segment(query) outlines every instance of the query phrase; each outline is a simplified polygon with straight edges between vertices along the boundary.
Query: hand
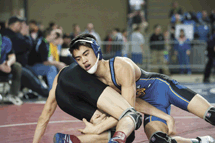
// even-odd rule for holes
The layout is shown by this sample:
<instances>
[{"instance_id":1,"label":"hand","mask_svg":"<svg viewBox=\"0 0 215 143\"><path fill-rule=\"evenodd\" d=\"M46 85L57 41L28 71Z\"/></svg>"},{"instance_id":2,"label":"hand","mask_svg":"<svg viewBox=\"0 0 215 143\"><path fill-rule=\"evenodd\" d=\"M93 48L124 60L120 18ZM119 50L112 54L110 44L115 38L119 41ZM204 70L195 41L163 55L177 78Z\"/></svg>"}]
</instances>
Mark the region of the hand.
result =
<instances>
[{"instance_id":1,"label":"hand","mask_svg":"<svg viewBox=\"0 0 215 143\"><path fill-rule=\"evenodd\" d=\"M94 127L96 126L86 120L87 119L83 118L83 122L85 123L86 127L83 129L78 129L78 131L82 132L80 133L89 134L97 134L96 130L97 131L98 130Z\"/></svg>"},{"instance_id":2,"label":"hand","mask_svg":"<svg viewBox=\"0 0 215 143\"><path fill-rule=\"evenodd\" d=\"M175 121L173 117L169 115L167 121L166 119L168 130L168 135L175 135L176 134Z\"/></svg>"},{"instance_id":3,"label":"hand","mask_svg":"<svg viewBox=\"0 0 215 143\"><path fill-rule=\"evenodd\" d=\"M188 55L190 55L190 50L187 50L186 53Z\"/></svg>"},{"instance_id":4,"label":"hand","mask_svg":"<svg viewBox=\"0 0 215 143\"><path fill-rule=\"evenodd\" d=\"M0 65L0 70L6 73L10 73L11 72L11 68L8 63L9 62L4 62L4 63Z\"/></svg>"},{"instance_id":5,"label":"hand","mask_svg":"<svg viewBox=\"0 0 215 143\"><path fill-rule=\"evenodd\" d=\"M107 118L106 114L98 114L93 118L92 119L92 124L95 125L96 125L102 122L102 121L107 119Z\"/></svg>"}]
</instances>

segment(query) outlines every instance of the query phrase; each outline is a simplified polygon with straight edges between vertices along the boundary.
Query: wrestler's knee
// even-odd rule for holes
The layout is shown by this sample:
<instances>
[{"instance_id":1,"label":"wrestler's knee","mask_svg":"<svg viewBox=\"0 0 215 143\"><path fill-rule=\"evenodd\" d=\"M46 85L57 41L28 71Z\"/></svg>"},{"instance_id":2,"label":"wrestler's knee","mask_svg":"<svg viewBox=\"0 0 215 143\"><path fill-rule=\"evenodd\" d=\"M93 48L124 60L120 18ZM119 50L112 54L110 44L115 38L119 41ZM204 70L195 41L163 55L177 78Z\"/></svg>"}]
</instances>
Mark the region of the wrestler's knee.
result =
<instances>
[{"instance_id":1,"label":"wrestler's knee","mask_svg":"<svg viewBox=\"0 0 215 143\"><path fill-rule=\"evenodd\" d=\"M177 143L177 141L165 133L163 132L159 131L154 133L153 133L149 140L150 142L151 143Z\"/></svg>"},{"instance_id":2,"label":"wrestler's knee","mask_svg":"<svg viewBox=\"0 0 215 143\"><path fill-rule=\"evenodd\" d=\"M166 124L160 121L150 121L152 122L148 122L146 125L145 123L144 130L148 138L149 140L150 138L154 133L159 131L167 134L168 132L168 128Z\"/></svg>"},{"instance_id":3,"label":"wrestler's knee","mask_svg":"<svg viewBox=\"0 0 215 143\"><path fill-rule=\"evenodd\" d=\"M138 112L132 107L131 108L127 108L121 115L119 118L119 120L123 118L124 117L129 116L133 121L135 125L135 130L139 129L142 124L142 114Z\"/></svg>"},{"instance_id":4,"label":"wrestler's knee","mask_svg":"<svg viewBox=\"0 0 215 143\"><path fill-rule=\"evenodd\" d=\"M209 122L210 124L215 125L215 107L212 107L208 108L208 109L205 113L204 117L205 121Z\"/></svg>"}]
</instances>

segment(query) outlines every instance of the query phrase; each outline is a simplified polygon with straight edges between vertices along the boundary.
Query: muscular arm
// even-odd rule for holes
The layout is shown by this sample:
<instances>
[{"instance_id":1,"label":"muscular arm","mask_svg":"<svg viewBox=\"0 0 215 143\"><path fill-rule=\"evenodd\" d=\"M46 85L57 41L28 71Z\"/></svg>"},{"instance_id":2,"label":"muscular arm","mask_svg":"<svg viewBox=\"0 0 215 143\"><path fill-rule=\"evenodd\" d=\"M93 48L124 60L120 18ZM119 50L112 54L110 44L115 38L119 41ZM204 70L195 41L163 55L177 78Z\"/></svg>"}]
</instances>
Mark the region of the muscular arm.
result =
<instances>
[{"instance_id":1,"label":"muscular arm","mask_svg":"<svg viewBox=\"0 0 215 143\"><path fill-rule=\"evenodd\" d=\"M117 72L116 75L118 82L121 86L121 93L122 95L132 107L135 107L136 93L136 88L135 75L135 71L131 64L126 61L119 58L117 59L116 60L116 67L120 67L115 71Z\"/></svg>"},{"instance_id":2,"label":"muscular arm","mask_svg":"<svg viewBox=\"0 0 215 143\"><path fill-rule=\"evenodd\" d=\"M37 125L34 136L33 141L33 143L38 143L41 139L44 134L48 123L55 110L56 110L57 104L55 97L55 91L57 84L57 77L59 76L56 76L54 80L52 89L50 90L48 99L47 100L41 115L40 115Z\"/></svg>"}]
</instances>

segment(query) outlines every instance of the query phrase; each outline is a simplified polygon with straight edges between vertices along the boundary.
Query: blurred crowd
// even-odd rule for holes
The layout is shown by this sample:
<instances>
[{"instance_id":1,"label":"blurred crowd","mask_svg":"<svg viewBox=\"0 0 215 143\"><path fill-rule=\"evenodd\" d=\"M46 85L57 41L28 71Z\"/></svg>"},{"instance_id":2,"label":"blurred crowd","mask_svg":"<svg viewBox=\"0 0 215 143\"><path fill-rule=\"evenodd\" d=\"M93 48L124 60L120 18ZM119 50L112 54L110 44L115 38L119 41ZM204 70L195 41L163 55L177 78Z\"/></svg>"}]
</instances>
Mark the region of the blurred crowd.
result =
<instances>
[{"instance_id":1,"label":"blurred crowd","mask_svg":"<svg viewBox=\"0 0 215 143\"><path fill-rule=\"evenodd\" d=\"M21 99L29 99L41 97L48 97L49 91L50 91L55 77L62 68L72 63L73 59L71 55L68 50L69 45L71 40L78 35L82 33L88 33L94 35L97 39L99 44L101 41L99 34L95 32L94 27L92 23L88 23L85 30L81 32L80 26L77 24L73 24L73 28L71 33L64 33L63 28L52 21L46 29L41 23L39 23L35 20L26 21L25 19L15 16L11 16L7 22L1 22L0 25L0 81L7 79L11 80L10 90L5 97L0 98L5 102L11 102L17 105L21 105L23 103Z\"/></svg>"}]
</instances>

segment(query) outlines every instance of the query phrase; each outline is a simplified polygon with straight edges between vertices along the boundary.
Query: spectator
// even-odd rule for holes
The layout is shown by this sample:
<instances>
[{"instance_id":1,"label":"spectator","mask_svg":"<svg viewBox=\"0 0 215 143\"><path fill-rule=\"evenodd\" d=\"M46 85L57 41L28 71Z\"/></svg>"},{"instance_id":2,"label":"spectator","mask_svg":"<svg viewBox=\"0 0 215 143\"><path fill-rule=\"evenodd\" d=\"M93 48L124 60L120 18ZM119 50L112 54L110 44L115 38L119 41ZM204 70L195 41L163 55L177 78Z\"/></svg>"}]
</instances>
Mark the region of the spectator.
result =
<instances>
[{"instance_id":1,"label":"spectator","mask_svg":"<svg viewBox=\"0 0 215 143\"><path fill-rule=\"evenodd\" d=\"M160 72L161 74L160 69L163 71L161 72L167 75L171 75L170 74L168 67L165 62L164 53L165 50L164 45L164 37L162 33L161 32L161 26L157 24L157 25L154 26L154 32L150 38L150 48L152 60L152 65L156 65L156 67L153 67L152 71L157 73ZM159 66L160 64L160 68Z\"/></svg>"},{"instance_id":2,"label":"spectator","mask_svg":"<svg viewBox=\"0 0 215 143\"><path fill-rule=\"evenodd\" d=\"M110 53L112 48L112 45L107 43L105 43L103 49L105 52L103 53ZM111 32L113 31L109 30L108 29L107 34L104 40L106 42L111 42L112 40L112 33Z\"/></svg>"},{"instance_id":3,"label":"spectator","mask_svg":"<svg viewBox=\"0 0 215 143\"><path fill-rule=\"evenodd\" d=\"M122 56L127 57L128 57L129 47L128 43L126 42L128 41L127 38L128 35L126 34L128 34L126 29L123 29L122 32L123 42L124 46L123 47Z\"/></svg>"},{"instance_id":4,"label":"spectator","mask_svg":"<svg viewBox=\"0 0 215 143\"><path fill-rule=\"evenodd\" d=\"M42 33L39 29L37 22L35 20L31 20L29 21L30 35L34 43L35 46L37 41L41 36L42 38Z\"/></svg>"},{"instance_id":5,"label":"spectator","mask_svg":"<svg viewBox=\"0 0 215 143\"><path fill-rule=\"evenodd\" d=\"M49 91L52 87L52 84L54 80L54 78L57 74L58 73L57 69L61 69L65 64L61 62L55 61L53 60L53 56L52 56L50 47L50 43L53 42L56 37L56 30L54 30L50 28L49 28L44 31L44 33L43 38L41 38L39 39L35 48L32 52L32 56L29 57L31 62L31 66L30 67L37 75L46 76L49 88Z\"/></svg>"},{"instance_id":6,"label":"spectator","mask_svg":"<svg viewBox=\"0 0 215 143\"><path fill-rule=\"evenodd\" d=\"M74 62L74 61L68 49L69 47L69 45L71 41L71 36L68 34L64 34L63 37L63 43L62 48L60 52L60 61L66 64L67 65L69 65Z\"/></svg>"},{"instance_id":7,"label":"spectator","mask_svg":"<svg viewBox=\"0 0 215 143\"><path fill-rule=\"evenodd\" d=\"M77 24L73 24L73 32L69 35L71 35L71 40L80 34L81 32L80 26Z\"/></svg>"},{"instance_id":8,"label":"spectator","mask_svg":"<svg viewBox=\"0 0 215 143\"><path fill-rule=\"evenodd\" d=\"M88 23L87 25L87 29L82 33L86 33L91 34L96 38L99 45L101 44L101 39L98 33L96 33L94 29L94 25L92 23Z\"/></svg>"},{"instance_id":9,"label":"spectator","mask_svg":"<svg viewBox=\"0 0 215 143\"><path fill-rule=\"evenodd\" d=\"M134 30L134 31L131 36L132 48L131 47L132 54L131 59L137 64L142 64L143 56L143 45L145 41L143 35L140 33L141 29L138 25Z\"/></svg>"},{"instance_id":10,"label":"spectator","mask_svg":"<svg viewBox=\"0 0 215 143\"><path fill-rule=\"evenodd\" d=\"M16 105L20 105L23 104L23 103L18 96L19 90L20 92L21 82L21 73L22 69L20 64L16 62L16 58L12 48L12 44L9 38L5 37L0 34L0 50L1 48L0 55L0 78L10 77L9 76L11 73L12 75L12 83L10 87L10 91L8 95L4 98L3 97L3 101L9 101Z\"/></svg>"},{"instance_id":11,"label":"spectator","mask_svg":"<svg viewBox=\"0 0 215 143\"><path fill-rule=\"evenodd\" d=\"M183 14L182 9L178 6L178 2L175 1L174 3L173 1L172 8L169 13L169 17L171 18L174 14L178 14L182 15Z\"/></svg>"},{"instance_id":12,"label":"spectator","mask_svg":"<svg viewBox=\"0 0 215 143\"><path fill-rule=\"evenodd\" d=\"M49 28L54 29L58 29L58 25L56 23L52 22L49 23Z\"/></svg>"},{"instance_id":13,"label":"spectator","mask_svg":"<svg viewBox=\"0 0 215 143\"><path fill-rule=\"evenodd\" d=\"M215 20L215 9L213 10L212 11L210 17L211 24L214 24Z\"/></svg>"},{"instance_id":14,"label":"spectator","mask_svg":"<svg viewBox=\"0 0 215 143\"><path fill-rule=\"evenodd\" d=\"M168 64L169 62L169 52L171 49L171 45L170 41L171 43L170 33L167 31L165 31L164 34L164 40L165 46L164 55L165 63Z\"/></svg>"},{"instance_id":15,"label":"spectator","mask_svg":"<svg viewBox=\"0 0 215 143\"><path fill-rule=\"evenodd\" d=\"M61 34L57 32L56 31L56 36L54 40L52 40L54 41L50 43L50 47L52 58L53 56L53 61L60 62L60 60L59 53L60 53L58 49L58 45L62 45L63 44L63 40ZM58 69L59 72L63 67L67 66L62 62L59 66L56 66Z\"/></svg>"},{"instance_id":16,"label":"spectator","mask_svg":"<svg viewBox=\"0 0 215 143\"><path fill-rule=\"evenodd\" d=\"M0 21L0 34L2 30L5 29L5 22Z\"/></svg>"},{"instance_id":17,"label":"spectator","mask_svg":"<svg viewBox=\"0 0 215 143\"><path fill-rule=\"evenodd\" d=\"M174 26L178 24L182 24L182 16L178 14L176 14L171 18L171 22L173 25Z\"/></svg>"},{"instance_id":18,"label":"spectator","mask_svg":"<svg viewBox=\"0 0 215 143\"><path fill-rule=\"evenodd\" d=\"M114 28L112 31L112 39L114 43L112 46L112 52L115 52L115 56L122 56L122 52L123 42L123 38L121 32L120 34L120 29L118 28Z\"/></svg>"},{"instance_id":19,"label":"spectator","mask_svg":"<svg viewBox=\"0 0 215 143\"><path fill-rule=\"evenodd\" d=\"M29 28L26 24L23 19L19 19L18 17L11 17L8 21L9 28L5 29L3 32L3 34L7 36L11 39L12 45L12 47L15 52L16 57L16 61L20 63L22 66L22 71L21 82L22 86L29 88L41 95L47 97L49 90L42 86L42 85L40 81L30 69L29 71L29 68L27 64L28 60L29 53L32 48L32 43L31 38L27 35L29 35Z\"/></svg>"},{"instance_id":20,"label":"spectator","mask_svg":"<svg viewBox=\"0 0 215 143\"><path fill-rule=\"evenodd\" d=\"M210 79L211 70L214 65L212 64L214 64L215 50L215 34L213 34L207 42L207 53L208 61L205 68L204 72L204 76L203 81L204 83L208 83L210 82L209 77Z\"/></svg>"},{"instance_id":21,"label":"spectator","mask_svg":"<svg viewBox=\"0 0 215 143\"><path fill-rule=\"evenodd\" d=\"M186 66L187 72L187 74L191 74L190 63L190 61L189 56L191 51L191 47L189 39L187 39L185 33L183 29L181 29L180 32L179 38L176 39L176 43L174 47L174 48L176 52L175 52L178 57L178 59L180 66L180 73L183 74L184 74L185 70L184 66Z\"/></svg>"},{"instance_id":22,"label":"spectator","mask_svg":"<svg viewBox=\"0 0 215 143\"><path fill-rule=\"evenodd\" d=\"M203 24L208 24L209 25L211 23L210 18L209 18L206 10L202 11L202 20Z\"/></svg>"}]
</instances>

